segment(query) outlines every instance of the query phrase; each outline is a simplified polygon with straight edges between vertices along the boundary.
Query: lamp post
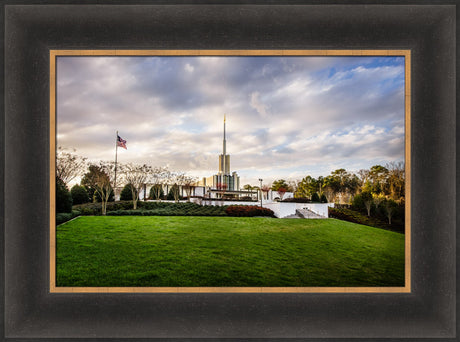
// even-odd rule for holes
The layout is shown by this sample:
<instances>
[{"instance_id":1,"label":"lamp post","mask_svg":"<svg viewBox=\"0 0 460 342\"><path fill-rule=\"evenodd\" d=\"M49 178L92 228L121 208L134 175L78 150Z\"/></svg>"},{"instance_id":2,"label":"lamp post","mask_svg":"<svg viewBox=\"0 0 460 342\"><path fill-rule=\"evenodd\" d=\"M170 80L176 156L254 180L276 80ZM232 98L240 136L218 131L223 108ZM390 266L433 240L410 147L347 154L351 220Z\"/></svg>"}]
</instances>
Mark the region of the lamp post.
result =
<instances>
[{"instance_id":1,"label":"lamp post","mask_svg":"<svg viewBox=\"0 0 460 342\"><path fill-rule=\"evenodd\" d=\"M262 183L263 179L259 178L260 186L260 206L263 207L262 202Z\"/></svg>"}]
</instances>

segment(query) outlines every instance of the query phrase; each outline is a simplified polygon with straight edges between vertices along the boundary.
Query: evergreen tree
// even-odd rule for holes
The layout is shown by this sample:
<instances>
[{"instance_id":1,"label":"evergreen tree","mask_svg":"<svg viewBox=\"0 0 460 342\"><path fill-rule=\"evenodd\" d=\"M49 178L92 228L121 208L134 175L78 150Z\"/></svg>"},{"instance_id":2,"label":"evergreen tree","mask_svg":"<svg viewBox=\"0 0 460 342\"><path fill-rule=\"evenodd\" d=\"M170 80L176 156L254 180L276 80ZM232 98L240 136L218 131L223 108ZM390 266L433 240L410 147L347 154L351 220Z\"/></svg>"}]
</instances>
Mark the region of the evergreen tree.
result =
<instances>
[{"instance_id":1,"label":"evergreen tree","mask_svg":"<svg viewBox=\"0 0 460 342\"><path fill-rule=\"evenodd\" d=\"M72 198L71 194L65 184L61 179L57 177L56 180L56 213L70 213L72 210Z\"/></svg>"},{"instance_id":2,"label":"evergreen tree","mask_svg":"<svg viewBox=\"0 0 460 342\"><path fill-rule=\"evenodd\" d=\"M120 200L123 201L131 201L133 200L132 195L132 191L131 184L126 184L123 188L120 194ZM136 195L138 195L137 193L136 191ZM137 196L136 197L137 199Z\"/></svg>"},{"instance_id":3,"label":"evergreen tree","mask_svg":"<svg viewBox=\"0 0 460 342\"><path fill-rule=\"evenodd\" d=\"M279 179L281 180L275 180L272 185L271 189L274 191L278 191L281 188L285 189L285 192L289 192L293 191L292 187L288 184L287 183L284 179Z\"/></svg>"},{"instance_id":4,"label":"evergreen tree","mask_svg":"<svg viewBox=\"0 0 460 342\"><path fill-rule=\"evenodd\" d=\"M175 186L171 187L169 191L167 196L167 200L175 200L174 194L175 190L174 187Z\"/></svg>"},{"instance_id":5,"label":"evergreen tree","mask_svg":"<svg viewBox=\"0 0 460 342\"><path fill-rule=\"evenodd\" d=\"M74 185L71 189L71 194L73 202L73 205L81 204L90 202L90 198L88 192L84 186L78 185Z\"/></svg>"},{"instance_id":6,"label":"evergreen tree","mask_svg":"<svg viewBox=\"0 0 460 342\"><path fill-rule=\"evenodd\" d=\"M315 192L311 197L311 201L316 203L317 202L319 203L320 202L320 198L318 194L318 193Z\"/></svg>"},{"instance_id":7,"label":"evergreen tree","mask_svg":"<svg viewBox=\"0 0 460 342\"><path fill-rule=\"evenodd\" d=\"M161 185L159 184L157 185L155 185L150 188L149 197L151 199L162 199L164 196L164 192Z\"/></svg>"}]
</instances>

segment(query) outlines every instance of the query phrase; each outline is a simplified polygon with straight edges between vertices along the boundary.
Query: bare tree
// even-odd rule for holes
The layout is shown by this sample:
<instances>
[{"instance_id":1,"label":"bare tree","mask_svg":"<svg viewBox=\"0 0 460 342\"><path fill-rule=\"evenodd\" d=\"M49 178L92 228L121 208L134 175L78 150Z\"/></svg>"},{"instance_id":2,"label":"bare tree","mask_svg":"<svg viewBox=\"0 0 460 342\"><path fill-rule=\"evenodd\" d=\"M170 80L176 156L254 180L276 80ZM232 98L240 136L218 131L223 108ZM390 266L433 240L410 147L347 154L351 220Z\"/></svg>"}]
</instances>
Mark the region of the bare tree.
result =
<instances>
[{"instance_id":1,"label":"bare tree","mask_svg":"<svg viewBox=\"0 0 460 342\"><path fill-rule=\"evenodd\" d=\"M386 215L388 219L388 222L391 226L391 220L396 210L397 206L396 202L390 199L391 200L386 201L385 205L385 209Z\"/></svg>"},{"instance_id":2,"label":"bare tree","mask_svg":"<svg viewBox=\"0 0 460 342\"><path fill-rule=\"evenodd\" d=\"M197 178L192 176L188 176L184 174L180 179L180 184L185 191L186 192L187 200L190 201L191 192L195 186L197 179Z\"/></svg>"},{"instance_id":3,"label":"bare tree","mask_svg":"<svg viewBox=\"0 0 460 342\"><path fill-rule=\"evenodd\" d=\"M296 192L298 184L296 180L289 180L288 182L287 180L288 188L287 186L288 191L290 191L294 193Z\"/></svg>"},{"instance_id":4,"label":"bare tree","mask_svg":"<svg viewBox=\"0 0 460 342\"><path fill-rule=\"evenodd\" d=\"M357 175L360 181L360 186L363 187L368 180L369 178L369 170L363 169L362 169L357 172Z\"/></svg>"},{"instance_id":5,"label":"bare tree","mask_svg":"<svg viewBox=\"0 0 460 342\"><path fill-rule=\"evenodd\" d=\"M334 202L335 193L331 186L326 186L323 188L323 192L326 197L326 198L329 203Z\"/></svg>"},{"instance_id":6,"label":"bare tree","mask_svg":"<svg viewBox=\"0 0 460 342\"><path fill-rule=\"evenodd\" d=\"M86 158L80 156L74 153L77 151L74 148L71 153L62 147L58 147L56 158L56 176L61 180L67 185L71 181L84 173L87 165Z\"/></svg>"},{"instance_id":7,"label":"bare tree","mask_svg":"<svg viewBox=\"0 0 460 342\"><path fill-rule=\"evenodd\" d=\"M373 199L372 194L369 192L363 192L361 195L365 206L366 208L368 217L370 217L371 209L372 209Z\"/></svg>"},{"instance_id":8,"label":"bare tree","mask_svg":"<svg viewBox=\"0 0 460 342\"><path fill-rule=\"evenodd\" d=\"M390 197L395 200L399 200L400 198L404 197L405 179L405 167L404 162L391 162L385 165L388 170L388 178Z\"/></svg>"},{"instance_id":9,"label":"bare tree","mask_svg":"<svg viewBox=\"0 0 460 342\"><path fill-rule=\"evenodd\" d=\"M286 192L286 188L282 187L281 187L276 190L278 193L280 197L280 200L281 202Z\"/></svg>"},{"instance_id":10,"label":"bare tree","mask_svg":"<svg viewBox=\"0 0 460 342\"><path fill-rule=\"evenodd\" d=\"M112 184L114 179L115 163L113 162L100 162L99 165L93 165L93 171L94 173L93 178L94 182L95 190L99 195L101 199L101 203L102 215L106 215L107 202L113 189Z\"/></svg>"},{"instance_id":11,"label":"bare tree","mask_svg":"<svg viewBox=\"0 0 460 342\"><path fill-rule=\"evenodd\" d=\"M168 179L168 183L172 183L171 191L173 195L175 202L179 202L180 196L180 187L183 183L183 179L185 176L185 174L180 172L170 172L169 175Z\"/></svg>"},{"instance_id":12,"label":"bare tree","mask_svg":"<svg viewBox=\"0 0 460 342\"><path fill-rule=\"evenodd\" d=\"M161 192L162 189L164 184L170 179L170 171L166 168L168 167L153 167L150 173L149 180L153 185L153 191L154 199L156 200L160 200Z\"/></svg>"},{"instance_id":13,"label":"bare tree","mask_svg":"<svg viewBox=\"0 0 460 342\"><path fill-rule=\"evenodd\" d=\"M268 195L271 188L269 185L263 185L261 188L262 191L265 195L265 199L269 200L268 199Z\"/></svg>"},{"instance_id":14,"label":"bare tree","mask_svg":"<svg viewBox=\"0 0 460 342\"><path fill-rule=\"evenodd\" d=\"M152 168L144 163L143 165L137 164L130 163L123 165L119 168L121 172L126 183L130 185L132 195L133 205L133 210L137 209L137 205L138 195L141 189L147 181L148 177L151 173Z\"/></svg>"},{"instance_id":15,"label":"bare tree","mask_svg":"<svg viewBox=\"0 0 460 342\"><path fill-rule=\"evenodd\" d=\"M368 217L370 217L370 213L372 206L372 200L366 200L365 199L364 204L366 208Z\"/></svg>"},{"instance_id":16,"label":"bare tree","mask_svg":"<svg viewBox=\"0 0 460 342\"><path fill-rule=\"evenodd\" d=\"M352 198L352 194L348 192L344 192L339 194L340 198L340 203L350 204Z\"/></svg>"}]
</instances>

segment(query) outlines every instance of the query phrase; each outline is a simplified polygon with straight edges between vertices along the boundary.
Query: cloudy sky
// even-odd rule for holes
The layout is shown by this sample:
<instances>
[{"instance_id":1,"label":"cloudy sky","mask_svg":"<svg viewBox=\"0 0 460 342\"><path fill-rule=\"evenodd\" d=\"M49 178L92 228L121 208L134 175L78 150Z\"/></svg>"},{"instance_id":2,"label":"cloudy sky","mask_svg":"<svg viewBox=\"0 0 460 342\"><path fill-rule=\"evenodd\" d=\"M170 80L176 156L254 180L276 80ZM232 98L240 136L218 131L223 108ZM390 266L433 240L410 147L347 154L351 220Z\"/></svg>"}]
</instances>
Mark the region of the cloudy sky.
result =
<instances>
[{"instance_id":1,"label":"cloudy sky","mask_svg":"<svg viewBox=\"0 0 460 342\"><path fill-rule=\"evenodd\" d=\"M327 175L338 167L354 171L374 165L404 160L404 57L399 57L116 57L57 57L57 145L71 149L90 160L114 160L116 131L127 141L128 150L118 149L118 161L146 163L155 166L168 166L170 170L183 171L196 177L206 177L216 173L218 168L218 154L222 153L222 134L224 113L227 119L227 153L231 155L231 169L241 175L241 184L258 184L257 179L262 177L267 184L276 179L300 179L307 175Z\"/></svg>"}]
</instances>

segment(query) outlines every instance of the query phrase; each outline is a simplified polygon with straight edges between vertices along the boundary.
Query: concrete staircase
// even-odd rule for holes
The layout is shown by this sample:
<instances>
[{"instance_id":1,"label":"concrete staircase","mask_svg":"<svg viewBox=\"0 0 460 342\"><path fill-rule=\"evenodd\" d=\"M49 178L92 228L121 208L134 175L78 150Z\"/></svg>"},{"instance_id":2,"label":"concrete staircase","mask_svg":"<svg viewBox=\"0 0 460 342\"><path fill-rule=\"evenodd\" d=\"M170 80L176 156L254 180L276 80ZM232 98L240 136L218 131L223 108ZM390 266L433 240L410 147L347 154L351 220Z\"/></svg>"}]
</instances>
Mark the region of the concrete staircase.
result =
<instances>
[{"instance_id":1,"label":"concrete staircase","mask_svg":"<svg viewBox=\"0 0 460 342\"><path fill-rule=\"evenodd\" d=\"M295 219L303 218L306 219L323 219L327 217L325 217L320 215L310 210L310 209L305 208L303 209L297 209L295 214L293 214L282 218Z\"/></svg>"},{"instance_id":2,"label":"concrete staircase","mask_svg":"<svg viewBox=\"0 0 460 342\"><path fill-rule=\"evenodd\" d=\"M296 214L291 214L293 215L290 215L282 218L292 219L296 219L303 218L301 217Z\"/></svg>"},{"instance_id":3,"label":"concrete staircase","mask_svg":"<svg viewBox=\"0 0 460 342\"><path fill-rule=\"evenodd\" d=\"M306 208L302 209L297 209L296 212L296 216L299 216L300 218L313 219L322 219L327 218L314 212L309 209Z\"/></svg>"}]
</instances>

